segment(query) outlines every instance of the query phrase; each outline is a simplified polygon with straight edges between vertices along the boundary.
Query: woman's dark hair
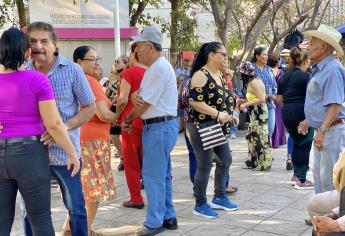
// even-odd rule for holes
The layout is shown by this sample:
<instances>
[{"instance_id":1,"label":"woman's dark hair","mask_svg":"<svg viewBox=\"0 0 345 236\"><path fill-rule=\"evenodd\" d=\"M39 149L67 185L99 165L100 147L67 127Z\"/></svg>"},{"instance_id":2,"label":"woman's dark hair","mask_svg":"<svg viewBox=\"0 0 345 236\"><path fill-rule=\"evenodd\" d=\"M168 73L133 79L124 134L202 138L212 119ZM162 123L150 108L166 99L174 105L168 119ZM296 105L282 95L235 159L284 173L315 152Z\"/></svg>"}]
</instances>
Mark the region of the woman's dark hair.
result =
<instances>
[{"instance_id":1,"label":"woman's dark hair","mask_svg":"<svg viewBox=\"0 0 345 236\"><path fill-rule=\"evenodd\" d=\"M300 48L296 47L293 47L290 51L289 58L290 56L289 65L291 67L301 66L308 58L308 57L307 53L303 52Z\"/></svg>"},{"instance_id":2,"label":"woman's dark hair","mask_svg":"<svg viewBox=\"0 0 345 236\"><path fill-rule=\"evenodd\" d=\"M78 59L84 59L86 54L91 50L95 50L92 47L88 46L80 46L74 50L73 56L73 60L76 64Z\"/></svg>"},{"instance_id":3,"label":"woman's dark hair","mask_svg":"<svg viewBox=\"0 0 345 236\"><path fill-rule=\"evenodd\" d=\"M222 45L221 43L217 42L212 42L208 43L205 43L201 46L192 66L190 74L190 77L192 77L196 71L200 70L208 61L208 56L211 52L215 53Z\"/></svg>"},{"instance_id":4,"label":"woman's dark hair","mask_svg":"<svg viewBox=\"0 0 345 236\"><path fill-rule=\"evenodd\" d=\"M255 48L252 60L252 63L256 63L257 59L256 57L261 55L264 50L265 52L266 48L262 47L258 47L256 48Z\"/></svg>"},{"instance_id":5,"label":"woman's dark hair","mask_svg":"<svg viewBox=\"0 0 345 236\"><path fill-rule=\"evenodd\" d=\"M17 71L20 66L25 62L25 52L29 49L29 45L28 38L25 33L22 32L18 29L13 27L3 32L0 41L0 62L6 69L10 69L16 71Z\"/></svg>"},{"instance_id":6,"label":"woman's dark hair","mask_svg":"<svg viewBox=\"0 0 345 236\"><path fill-rule=\"evenodd\" d=\"M268 56L267 65L268 66L272 68L275 68L279 63L279 59L277 55L274 54L271 54Z\"/></svg>"},{"instance_id":7,"label":"woman's dark hair","mask_svg":"<svg viewBox=\"0 0 345 236\"><path fill-rule=\"evenodd\" d=\"M243 84L243 86L246 90L248 85L255 77L256 79L256 76L251 76L243 74L239 74L241 75L241 79Z\"/></svg>"}]
</instances>

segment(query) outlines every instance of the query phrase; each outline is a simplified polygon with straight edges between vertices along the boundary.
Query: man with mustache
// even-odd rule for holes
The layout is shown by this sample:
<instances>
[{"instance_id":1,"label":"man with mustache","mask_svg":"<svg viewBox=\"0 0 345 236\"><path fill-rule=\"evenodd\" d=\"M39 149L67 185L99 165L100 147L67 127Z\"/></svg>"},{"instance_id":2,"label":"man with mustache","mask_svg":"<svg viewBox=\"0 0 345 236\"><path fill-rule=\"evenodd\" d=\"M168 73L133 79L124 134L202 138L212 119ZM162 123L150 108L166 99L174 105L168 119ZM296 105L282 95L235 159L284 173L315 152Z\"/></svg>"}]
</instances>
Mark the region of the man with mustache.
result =
<instances>
[{"instance_id":1,"label":"man with mustache","mask_svg":"<svg viewBox=\"0 0 345 236\"><path fill-rule=\"evenodd\" d=\"M91 89L80 66L65 58L59 53L56 45L57 40L54 28L51 24L43 22L33 22L27 28L30 46L32 54L32 60L27 63L26 69L36 70L46 74L51 82L54 92L59 112L66 126L66 128L79 156L80 156L80 132L79 127L90 119L95 113L95 98ZM73 177L71 177L71 170L67 169L68 156L60 147L54 144L54 141L46 131L41 138L42 142L50 145L49 152L51 174L56 178L60 186L64 203L68 211L69 217L68 228L73 236L87 236L88 232L85 205L80 176L80 171ZM25 231L26 235L31 235L31 230L26 219L25 226ZM81 105L82 109L78 109Z\"/></svg>"}]
</instances>

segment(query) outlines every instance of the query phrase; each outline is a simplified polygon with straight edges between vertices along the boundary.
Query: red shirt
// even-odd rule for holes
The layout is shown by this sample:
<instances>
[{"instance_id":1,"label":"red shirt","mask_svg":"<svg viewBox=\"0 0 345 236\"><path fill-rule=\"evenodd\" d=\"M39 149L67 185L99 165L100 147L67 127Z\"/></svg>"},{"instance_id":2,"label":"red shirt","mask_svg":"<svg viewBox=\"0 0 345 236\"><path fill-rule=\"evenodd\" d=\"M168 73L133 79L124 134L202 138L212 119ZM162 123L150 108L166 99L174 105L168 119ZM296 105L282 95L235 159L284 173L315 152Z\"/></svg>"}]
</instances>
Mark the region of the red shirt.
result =
<instances>
[{"instance_id":1,"label":"red shirt","mask_svg":"<svg viewBox=\"0 0 345 236\"><path fill-rule=\"evenodd\" d=\"M130 92L128 96L128 103L121 115L120 118L120 123L124 122L125 118L127 117L134 106L130 98L133 93L140 88L140 85L144 75L145 71L145 69L141 67L137 66L132 66L124 71L120 74L121 80L121 84L124 79L130 86ZM138 118L133 119L132 124L133 127L138 128L143 128L143 123L141 117L136 117ZM119 94L120 96L121 92L119 89Z\"/></svg>"}]
</instances>

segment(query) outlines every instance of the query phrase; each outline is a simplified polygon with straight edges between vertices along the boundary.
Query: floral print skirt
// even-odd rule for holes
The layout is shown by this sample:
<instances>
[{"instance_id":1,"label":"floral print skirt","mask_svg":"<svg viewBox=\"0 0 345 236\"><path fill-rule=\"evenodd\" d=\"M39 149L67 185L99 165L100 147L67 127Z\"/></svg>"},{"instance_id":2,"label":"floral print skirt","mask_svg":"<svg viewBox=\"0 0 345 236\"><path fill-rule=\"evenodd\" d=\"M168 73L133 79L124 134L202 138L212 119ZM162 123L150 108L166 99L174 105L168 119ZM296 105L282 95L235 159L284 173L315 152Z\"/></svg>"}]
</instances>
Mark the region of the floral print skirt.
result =
<instances>
[{"instance_id":1,"label":"floral print skirt","mask_svg":"<svg viewBox=\"0 0 345 236\"><path fill-rule=\"evenodd\" d=\"M81 141L81 151L82 165L81 178L83 190L84 197L85 201L92 202L103 202L115 199L116 195L114 177L112 173L111 164L111 155L110 142L106 140L94 140L90 141Z\"/></svg>"},{"instance_id":2,"label":"floral print skirt","mask_svg":"<svg viewBox=\"0 0 345 236\"><path fill-rule=\"evenodd\" d=\"M272 157L271 150L269 144L268 121L268 110L266 104L262 104L249 107L248 111L250 120L248 129L248 133L246 137L248 143L249 155L248 159L245 163L249 169L250 168L262 171L266 171L271 169L272 161Z\"/></svg>"}]
</instances>

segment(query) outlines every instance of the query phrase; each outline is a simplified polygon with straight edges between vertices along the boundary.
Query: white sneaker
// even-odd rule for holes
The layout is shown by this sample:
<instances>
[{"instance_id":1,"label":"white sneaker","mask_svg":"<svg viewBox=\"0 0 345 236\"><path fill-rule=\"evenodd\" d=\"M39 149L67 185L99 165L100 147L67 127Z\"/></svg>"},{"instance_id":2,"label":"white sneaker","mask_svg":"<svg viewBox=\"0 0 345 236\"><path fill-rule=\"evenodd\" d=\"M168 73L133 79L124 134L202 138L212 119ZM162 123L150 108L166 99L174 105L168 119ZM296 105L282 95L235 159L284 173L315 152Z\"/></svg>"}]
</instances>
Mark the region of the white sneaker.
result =
<instances>
[{"instance_id":1,"label":"white sneaker","mask_svg":"<svg viewBox=\"0 0 345 236\"><path fill-rule=\"evenodd\" d=\"M298 181L295 185L295 189L302 190L314 189L314 185L313 182L312 182L308 180L307 180L303 183L300 182L302 181Z\"/></svg>"},{"instance_id":2,"label":"white sneaker","mask_svg":"<svg viewBox=\"0 0 345 236\"><path fill-rule=\"evenodd\" d=\"M234 134L231 134L230 138L232 139L236 139L238 137Z\"/></svg>"}]
</instances>

